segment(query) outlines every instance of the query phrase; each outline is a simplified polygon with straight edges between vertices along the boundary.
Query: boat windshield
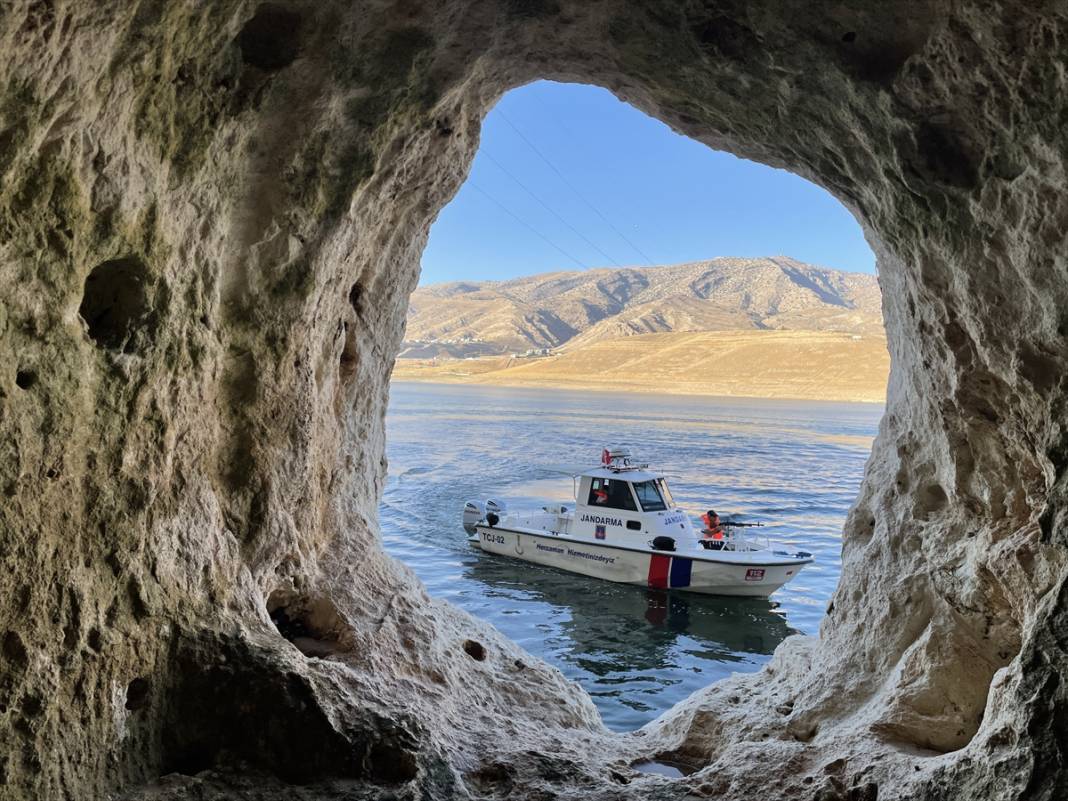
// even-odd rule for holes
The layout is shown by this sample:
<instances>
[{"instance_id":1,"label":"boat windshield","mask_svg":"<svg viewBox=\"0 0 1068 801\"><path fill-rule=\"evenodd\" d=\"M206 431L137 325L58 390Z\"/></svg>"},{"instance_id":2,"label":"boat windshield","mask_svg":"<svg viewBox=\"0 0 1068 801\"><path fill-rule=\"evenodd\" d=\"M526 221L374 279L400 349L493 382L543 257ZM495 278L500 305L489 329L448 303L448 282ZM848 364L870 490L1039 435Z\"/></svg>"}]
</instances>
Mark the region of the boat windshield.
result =
<instances>
[{"instance_id":1,"label":"boat windshield","mask_svg":"<svg viewBox=\"0 0 1068 801\"><path fill-rule=\"evenodd\" d=\"M664 511L667 507L664 500L658 488L659 481L649 480L648 481L636 482L633 485L635 492L643 510L647 512L654 511Z\"/></svg>"},{"instance_id":2,"label":"boat windshield","mask_svg":"<svg viewBox=\"0 0 1068 801\"><path fill-rule=\"evenodd\" d=\"M675 507L675 502L665 479L662 478L657 480L657 484L664 499L669 507Z\"/></svg>"}]
</instances>

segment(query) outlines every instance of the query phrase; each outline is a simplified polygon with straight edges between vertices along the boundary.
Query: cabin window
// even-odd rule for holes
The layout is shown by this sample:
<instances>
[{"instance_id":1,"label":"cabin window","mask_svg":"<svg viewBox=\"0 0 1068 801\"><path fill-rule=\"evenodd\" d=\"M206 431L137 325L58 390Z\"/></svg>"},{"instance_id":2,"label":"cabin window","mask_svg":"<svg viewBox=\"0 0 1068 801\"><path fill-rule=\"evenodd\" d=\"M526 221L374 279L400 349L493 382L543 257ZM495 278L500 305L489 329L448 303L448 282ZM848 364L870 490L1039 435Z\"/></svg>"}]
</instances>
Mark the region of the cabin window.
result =
<instances>
[{"instance_id":1,"label":"cabin window","mask_svg":"<svg viewBox=\"0 0 1068 801\"><path fill-rule=\"evenodd\" d=\"M637 496L643 510L647 512L656 511L662 511L667 508L663 498L658 488L658 481L649 480L647 481L637 482L633 485Z\"/></svg>"},{"instance_id":2,"label":"cabin window","mask_svg":"<svg viewBox=\"0 0 1068 801\"><path fill-rule=\"evenodd\" d=\"M657 483L664 501L668 507L674 507L675 503L672 495L668 487L666 480L662 479L657 479Z\"/></svg>"},{"instance_id":3,"label":"cabin window","mask_svg":"<svg viewBox=\"0 0 1068 801\"><path fill-rule=\"evenodd\" d=\"M629 482L609 479L592 478L588 504L592 506L633 511L637 511L637 507L630 491Z\"/></svg>"}]
</instances>

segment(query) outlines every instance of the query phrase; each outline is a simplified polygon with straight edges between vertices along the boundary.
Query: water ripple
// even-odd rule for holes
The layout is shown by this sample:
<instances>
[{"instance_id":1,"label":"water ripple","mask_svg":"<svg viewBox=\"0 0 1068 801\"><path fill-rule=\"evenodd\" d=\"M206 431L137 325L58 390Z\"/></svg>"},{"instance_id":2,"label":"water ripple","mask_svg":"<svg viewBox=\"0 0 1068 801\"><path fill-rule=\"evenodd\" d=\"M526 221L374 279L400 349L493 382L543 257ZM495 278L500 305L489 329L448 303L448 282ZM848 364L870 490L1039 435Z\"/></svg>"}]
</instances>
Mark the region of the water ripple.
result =
<instances>
[{"instance_id":1,"label":"water ripple","mask_svg":"<svg viewBox=\"0 0 1068 801\"><path fill-rule=\"evenodd\" d=\"M492 623L527 650L549 661L589 691L607 724L618 730L636 729L693 692L730 673L756 671L785 637L797 632L815 633L840 571L840 529L857 490L883 408L874 405L694 398L394 383L387 421L389 473L379 513L386 551L411 566L433 593ZM596 462L602 445L627 444L642 458L678 477L671 482L676 501L696 517L710 506L745 520L762 520L772 541L814 552L818 560L768 601L703 597L617 585L481 554L468 546L458 521L467 498L502 497L517 506L572 500L571 481L549 467Z\"/></svg>"}]
</instances>

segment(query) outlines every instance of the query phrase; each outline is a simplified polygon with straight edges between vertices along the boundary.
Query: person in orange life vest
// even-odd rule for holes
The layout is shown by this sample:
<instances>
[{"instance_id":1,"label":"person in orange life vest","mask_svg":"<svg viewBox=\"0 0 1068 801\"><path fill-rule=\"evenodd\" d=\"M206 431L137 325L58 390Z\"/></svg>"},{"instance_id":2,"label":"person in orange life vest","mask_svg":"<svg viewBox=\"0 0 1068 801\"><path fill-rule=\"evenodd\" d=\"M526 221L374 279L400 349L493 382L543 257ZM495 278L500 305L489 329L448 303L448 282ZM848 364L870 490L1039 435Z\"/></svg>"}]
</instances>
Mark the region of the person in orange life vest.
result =
<instances>
[{"instance_id":1,"label":"person in orange life vest","mask_svg":"<svg viewBox=\"0 0 1068 801\"><path fill-rule=\"evenodd\" d=\"M608 498L608 492L602 487L594 489L595 503L599 504L603 504L607 502Z\"/></svg>"},{"instance_id":2,"label":"person in orange life vest","mask_svg":"<svg viewBox=\"0 0 1068 801\"><path fill-rule=\"evenodd\" d=\"M725 543L725 533L719 517L714 510L709 509L701 518L705 526L703 530L702 544L706 549L717 550L722 549Z\"/></svg>"}]
</instances>

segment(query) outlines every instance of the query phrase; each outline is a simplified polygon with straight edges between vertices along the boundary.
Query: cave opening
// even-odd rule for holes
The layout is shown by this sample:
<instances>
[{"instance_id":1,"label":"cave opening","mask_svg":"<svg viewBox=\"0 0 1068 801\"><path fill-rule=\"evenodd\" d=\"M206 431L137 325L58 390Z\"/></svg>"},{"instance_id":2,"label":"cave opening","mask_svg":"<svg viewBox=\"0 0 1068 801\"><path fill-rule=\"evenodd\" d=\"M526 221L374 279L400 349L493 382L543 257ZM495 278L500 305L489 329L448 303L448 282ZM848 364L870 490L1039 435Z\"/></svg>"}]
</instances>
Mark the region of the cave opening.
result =
<instances>
[{"instance_id":1,"label":"cave opening","mask_svg":"<svg viewBox=\"0 0 1068 801\"><path fill-rule=\"evenodd\" d=\"M1064 742L1068 475L1065 247L1064 15L1049 4L842 4L599 2L316 3L279 1L255 5L138 3L105 14L92 4L17 3L0 23L8 50L0 100L1 362L9 367L0 394L0 549L9 583L0 629L0 740L16 744L0 758L2 792L16 798L363 797L745 798L1057 798L1065 795ZM527 653L561 644L527 609L527 634L510 639L457 604L462 580L435 594L397 559L411 532L458 530L449 503L480 493L486 474L517 476L523 452L550 444L529 429L562 413L531 391L521 426L482 406L438 403L440 441L475 417L490 427L428 460L396 457L407 434L385 424L390 375L431 220L463 183L486 113L503 92L541 77L599 85L697 142L816 180L855 212L878 258L893 371L871 458L843 529L841 575L816 636L785 637L763 667L702 686L636 732L612 730L574 677ZM591 406L575 434L554 444L576 448L629 415L646 442L663 433L664 414L605 405L583 390ZM627 614L673 636L696 607L653 595ZM626 642L634 631L564 611L552 620L581 638ZM439 493L445 456L474 470L456 499ZM529 583L495 576L496 597L529 595ZM735 631L753 610L741 603L715 625ZM606 662L584 661L617 687L630 682ZM752 427L735 418L730 435L750 443ZM684 775L644 774L651 760ZM413 497L390 495L392 481L409 483ZM708 421L679 412L690 433ZM425 512L440 507L450 518L439 526Z\"/></svg>"},{"instance_id":2,"label":"cave opening","mask_svg":"<svg viewBox=\"0 0 1068 801\"><path fill-rule=\"evenodd\" d=\"M839 578L840 533L858 488L882 412L889 361L872 253L851 213L826 191L790 173L717 152L672 130L596 86L538 81L506 93L482 121L480 145L464 184L433 223L393 375L386 441L390 469L379 514L386 551L414 569L430 590L493 624L589 690L610 728L635 730L714 680L764 666L779 643L793 633L815 634ZM776 542L817 551L817 563L771 598L708 597L658 588L620 585L554 568L479 552L464 541L458 514L466 501L484 496L537 509L543 503L574 505L572 479L554 475L554 466L594 464L603 446L617 443L674 474L672 490L694 522L711 505L738 522L759 522ZM405 518L416 506L438 533L431 538ZM352 374L344 345L340 375Z\"/></svg>"}]
</instances>

